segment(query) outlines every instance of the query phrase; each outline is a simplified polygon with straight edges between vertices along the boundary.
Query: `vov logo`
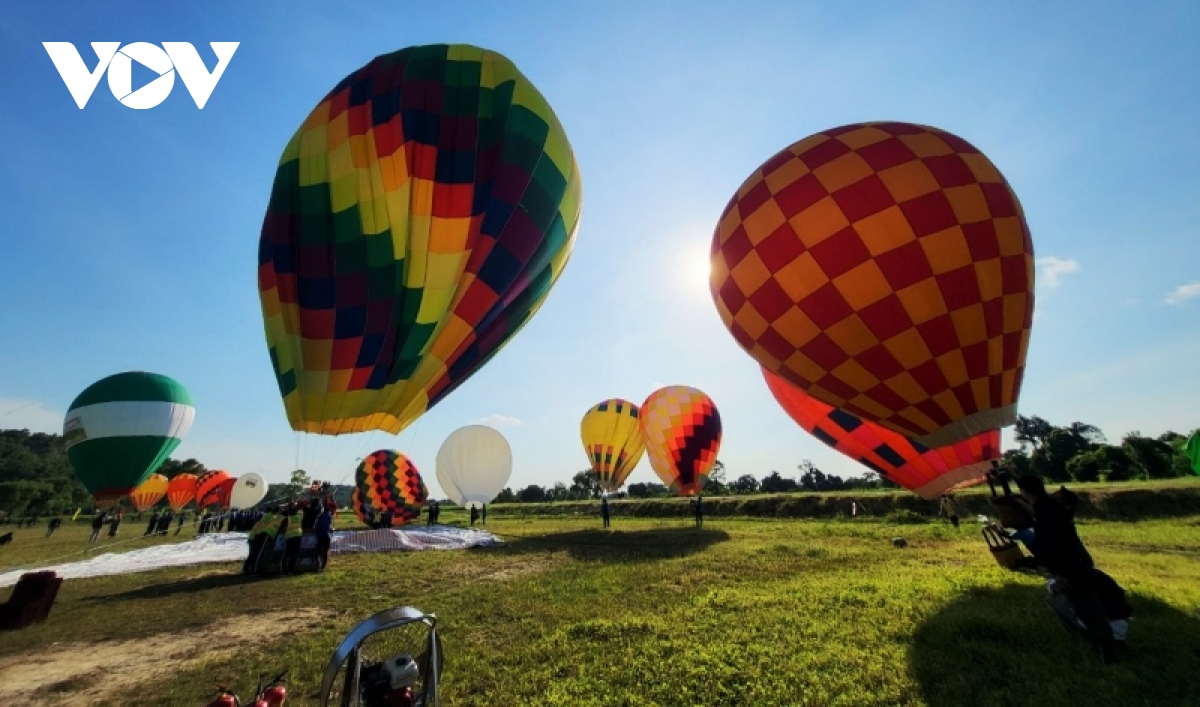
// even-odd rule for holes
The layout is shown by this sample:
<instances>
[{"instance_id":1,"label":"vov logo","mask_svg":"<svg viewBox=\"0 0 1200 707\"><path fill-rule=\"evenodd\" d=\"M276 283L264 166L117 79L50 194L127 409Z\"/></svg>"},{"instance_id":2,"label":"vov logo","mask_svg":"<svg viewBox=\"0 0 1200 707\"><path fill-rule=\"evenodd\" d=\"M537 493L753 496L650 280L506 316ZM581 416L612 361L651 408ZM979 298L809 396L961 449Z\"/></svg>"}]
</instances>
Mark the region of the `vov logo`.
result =
<instances>
[{"instance_id":1,"label":"vov logo","mask_svg":"<svg viewBox=\"0 0 1200 707\"><path fill-rule=\"evenodd\" d=\"M67 42L42 42L45 48L79 108L83 109L94 92L103 74L107 71L108 85L113 95L125 106L136 109L148 109L157 106L165 100L172 90L177 72L199 109L203 109L240 43L236 42L209 42L219 62L210 74L193 45L185 42L161 42L162 46L144 42L137 42L120 46L121 42L91 42L98 59L96 67L89 71L74 44ZM132 67L134 61L156 73L158 77L136 90L132 90Z\"/></svg>"}]
</instances>

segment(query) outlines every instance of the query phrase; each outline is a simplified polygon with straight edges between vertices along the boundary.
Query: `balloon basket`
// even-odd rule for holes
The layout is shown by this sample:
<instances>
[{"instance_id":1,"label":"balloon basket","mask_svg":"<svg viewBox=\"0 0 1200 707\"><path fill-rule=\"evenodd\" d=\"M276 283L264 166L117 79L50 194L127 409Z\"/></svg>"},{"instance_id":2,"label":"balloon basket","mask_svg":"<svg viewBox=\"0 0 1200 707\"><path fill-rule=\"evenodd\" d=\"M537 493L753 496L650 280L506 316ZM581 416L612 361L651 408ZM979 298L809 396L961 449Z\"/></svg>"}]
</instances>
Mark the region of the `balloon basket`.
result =
<instances>
[{"instance_id":1,"label":"balloon basket","mask_svg":"<svg viewBox=\"0 0 1200 707\"><path fill-rule=\"evenodd\" d=\"M396 687L395 665L413 661L416 667L415 679L410 682L414 707L435 707L439 706L438 685L444 659L441 641L436 629L437 618L412 607L398 607L372 615L352 629L335 649L324 672L320 694L320 706L325 707L372 707L376 704L391 704L383 694Z\"/></svg>"}]
</instances>

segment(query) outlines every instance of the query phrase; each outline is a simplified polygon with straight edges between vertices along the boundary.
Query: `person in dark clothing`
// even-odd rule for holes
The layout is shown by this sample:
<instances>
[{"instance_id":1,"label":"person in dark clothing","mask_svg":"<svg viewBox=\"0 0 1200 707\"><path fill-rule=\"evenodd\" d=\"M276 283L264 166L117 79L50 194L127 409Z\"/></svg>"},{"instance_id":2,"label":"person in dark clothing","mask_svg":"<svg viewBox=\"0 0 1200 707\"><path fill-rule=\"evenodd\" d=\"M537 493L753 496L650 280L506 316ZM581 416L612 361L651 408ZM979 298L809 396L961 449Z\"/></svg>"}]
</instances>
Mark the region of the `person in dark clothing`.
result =
<instances>
[{"instance_id":1,"label":"person in dark clothing","mask_svg":"<svg viewBox=\"0 0 1200 707\"><path fill-rule=\"evenodd\" d=\"M479 518L479 510L477 506L472 505L470 509L470 524L473 526Z\"/></svg>"},{"instance_id":2,"label":"person in dark clothing","mask_svg":"<svg viewBox=\"0 0 1200 707\"><path fill-rule=\"evenodd\" d=\"M1032 507L1034 538L1033 548L1037 559L1054 577L1056 586L1061 588L1107 664L1118 660L1117 639L1113 632L1122 621L1120 631L1123 635L1123 623L1133 612L1124 599L1124 591L1109 577L1095 568L1093 560L1078 536L1072 513L1060 499L1047 493L1040 477L1028 473L1017 480L1022 499ZM1069 506L1075 499L1063 496Z\"/></svg>"},{"instance_id":3,"label":"person in dark clothing","mask_svg":"<svg viewBox=\"0 0 1200 707\"><path fill-rule=\"evenodd\" d=\"M482 504L481 515L482 524L486 525L487 515L487 509L486 504Z\"/></svg>"},{"instance_id":4,"label":"person in dark clothing","mask_svg":"<svg viewBox=\"0 0 1200 707\"><path fill-rule=\"evenodd\" d=\"M314 530L317 536L317 550L319 561L319 566L322 570L326 567L327 563L333 529L333 514L331 510L324 508L317 518L314 525Z\"/></svg>"},{"instance_id":5,"label":"person in dark clothing","mask_svg":"<svg viewBox=\"0 0 1200 707\"><path fill-rule=\"evenodd\" d=\"M46 536L47 538L53 535L56 530L60 527L62 522L61 518L56 517L49 521L48 528Z\"/></svg>"},{"instance_id":6,"label":"person in dark clothing","mask_svg":"<svg viewBox=\"0 0 1200 707\"><path fill-rule=\"evenodd\" d=\"M177 528L174 534L177 535L179 534L184 524L186 518L187 512L181 511L177 519Z\"/></svg>"},{"instance_id":7,"label":"person in dark clothing","mask_svg":"<svg viewBox=\"0 0 1200 707\"><path fill-rule=\"evenodd\" d=\"M92 522L92 533L89 542L89 544L96 542L101 532L106 521L107 513L103 511L97 514L97 515Z\"/></svg>"},{"instance_id":8,"label":"person in dark clothing","mask_svg":"<svg viewBox=\"0 0 1200 707\"><path fill-rule=\"evenodd\" d=\"M702 496L696 496L695 509L695 524L698 528L703 526L703 503Z\"/></svg>"},{"instance_id":9,"label":"person in dark clothing","mask_svg":"<svg viewBox=\"0 0 1200 707\"><path fill-rule=\"evenodd\" d=\"M301 526L302 532L311 532L314 530L318 517L322 512L317 499L311 499L305 506L302 511Z\"/></svg>"},{"instance_id":10,"label":"person in dark clothing","mask_svg":"<svg viewBox=\"0 0 1200 707\"><path fill-rule=\"evenodd\" d=\"M956 504L953 498L947 494L942 494L939 500L939 517L943 516L947 516L954 528L959 528L959 517Z\"/></svg>"},{"instance_id":11,"label":"person in dark clothing","mask_svg":"<svg viewBox=\"0 0 1200 707\"><path fill-rule=\"evenodd\" d=\"M158 521L157 534L161 536L166 536L171 522L173 518L173 512L167 509L160 517Z\"/></svg>"},{"instance_id":12,"label":"person in dark clothing","mask_svg":"<svg viewBox=\"0 0 1200 707\"><path fill-rule=\"evenodd\" d=\"M160 512L155 509L150 518L147 527L144 533L144 537L152 534L156 532L160 518Z\"/></svg>"},{"instance_id":13,"label":"person in dark clothing","mask_svg":"<svg viewBox=\"0 0 1200 707\"><path fill-rule=\"evenodd\" d=\"M389 508L384 510L380 518L379 527L384 529L391 528L394 517L394 511Z\"/></svg>"},{"instance_id":14,"label":"person in dark clothing","mask_svg":"<svg viewBox=\"0 0 1200 707\"><path fill-rule=\"evenodd\" d=\"M120 511L111 519L108 537L113 538L117 535L120 525L123 519L123 511Z\"/></svg>"},{"instance_id":15,"label":"person in dark clothing","mask_svg":"<svg viewBox=\"0 0 1200 707\"><path fill-rule=\"evenodd\" d=\"M436 501L431 501L428 506L427 521L427 526L431 526L434 524L436 515L437 503Z\"/></svg>"},{"instance_id":16,"label":"person in dark clothing","mask_svg":"<svg viewBox=\"0 0 1200 707\"><path fill-rule=\"evenodd\" d=\"M604 528L610 528L610 511L606 495L601 498L601 513L603 525Z\"/></svg>"}]
</instances>

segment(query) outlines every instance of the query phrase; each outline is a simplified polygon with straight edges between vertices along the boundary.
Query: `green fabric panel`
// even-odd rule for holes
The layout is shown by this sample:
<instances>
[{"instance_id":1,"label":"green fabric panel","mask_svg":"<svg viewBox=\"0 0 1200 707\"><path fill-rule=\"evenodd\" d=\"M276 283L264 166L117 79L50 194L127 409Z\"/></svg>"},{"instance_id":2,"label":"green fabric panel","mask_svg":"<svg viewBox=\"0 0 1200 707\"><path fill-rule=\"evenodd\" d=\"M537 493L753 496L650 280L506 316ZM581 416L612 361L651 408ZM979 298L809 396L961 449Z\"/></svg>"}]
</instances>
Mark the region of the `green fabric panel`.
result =
<instances>
[{"instance_id":1,"label":"green fabric panel","mask_svg":"<svg viewBox=\"0 0 1200 707\"><path fill-rule=\"evenodd\" d=\"M180 440L175 438L139 436L135 437L111 437L88 440L74 445L67 451L71 464L81 482L93 494L102 489L108 488L129 489L120 493L127 493L135 488L166 460L169 455L178 447Z\"/></svg>"},{"instance_id":2,"label":"green fabric panel","mask_svg":"<svg viewBox=\"0 0 1200 707\"><path fill-rule=\"evenodd\" d=\"M90 405L109 402L140 401L157 401L177 403L195 407L190 394L180 383L166 376L141 371L120 373L103 379L93 384L83 391L71 404L70 410Z\"/></svg>"}]
</instances>

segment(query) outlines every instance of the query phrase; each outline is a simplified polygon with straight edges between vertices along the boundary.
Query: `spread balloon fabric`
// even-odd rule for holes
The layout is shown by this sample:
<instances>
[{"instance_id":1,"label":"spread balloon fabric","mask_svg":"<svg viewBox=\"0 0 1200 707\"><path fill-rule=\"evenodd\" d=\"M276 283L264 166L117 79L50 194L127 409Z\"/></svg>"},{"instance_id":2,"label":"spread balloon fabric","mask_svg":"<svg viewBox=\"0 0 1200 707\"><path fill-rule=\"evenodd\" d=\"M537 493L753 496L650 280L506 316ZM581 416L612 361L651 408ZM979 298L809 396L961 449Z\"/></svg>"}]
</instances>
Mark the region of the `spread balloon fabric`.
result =
<instances>
[{"instance_id":1,"label":"spread balloon fabric","mask_svg":"<svg viewBox=\"0 0 1200 707\"><path fill-rule=\"evenodd\" d=\"M640 461L645 451L645 437L641 427L640 412L637 405L623 399L610 399L593 406L584 416L581 422L581 436L583 445L601 489L612 494L619 489Z\"/></svg>"},{"instance_id":2,"label":"spread balloon fabric","mask_svg":"<svg viewBox=\"0 0 1200 707\"><path fill-rule=\"evenodd\" d=\"M189 430L196 414L190 394L180 383L166 376L145 372L126 372L107 377L86 388L71 404L64 420L63 436L67 454L76 475L102 508L111 506L121 497L129 494L168 458Z\"/></svg>"},{"instance_id":3,"label":"spread balloon fabric","mask_svg":"<svg viewBox=\"0 0 1200 707\"><path fill-rule=\"evenodd\" d=\"M412 47L380 56L341 81L310 114L288 144L280 160L260 238L259 287L270 356L290 424L298 431L332 434L377 430L398 433L484 365L537 311L568 260L580 214L581 184L575 159L563 129L545 99L509 60L497 53L464 44Z\"/></svg>"},{"instance_id":4,"label":"spread balloon fabric","mask_svg":"<svg viewBox=\"0 0 1200 707\"><path fill-rule=\"evenodd\" d=\"M982 483L993 461L1001 458L999 429L989 430L957 443L933 449L815 399L766 369L761 369L772 395L789 416L802 428L824 443L897 484L915 492L924 499L932 499L950 491Z\"/></svg>"},{"instance_id":5,"label":"spread balloon fabric","mask_svg":"<svg viewBox=\"0 0 1200 707\"><path fill-rule=\"evenodd\" d=\"M691 496L700 492L717 458L722 435L721 418L714 403L706 394L694 388L683 386L670 386L658 390L650 395L640 408L640 417L648 455L653 469L662 482L678 496Z\"/></svg>"},{"instance_id":6,"label":"spread balloon fabric","mask_svg":"<svg viewBox=\"0 0 1200 707\"><path fill-rule=\"evenodd\" d=\"M392 514L391 526L403 525L417 518L428 497L428 490L414 464L402 453L392 450L378 450L364 458L355 471L355 490L352 495L352 506L359 519L366 523L368 507L374 511L376 522L380 521L384 512L390 510Z\"/></svg>"},{"instance_id":7,"label":"spread balloon fabric","mask_svg":"<svg viewBox=\"0 0 1200 707\"><path fill-rule=\"evenodd\" d=\"M1019 200L994 164L967 141L939 129L904 123L865 123L826 130L801 140L772 157L749 177L726 207L713 238L711 290L721 317L739 344L761 365L823 402L936 448L988 430L1014 424L1033 312L1033 248Z\"/></svg>"}]
</instances>

